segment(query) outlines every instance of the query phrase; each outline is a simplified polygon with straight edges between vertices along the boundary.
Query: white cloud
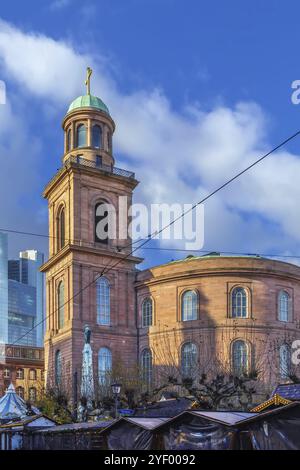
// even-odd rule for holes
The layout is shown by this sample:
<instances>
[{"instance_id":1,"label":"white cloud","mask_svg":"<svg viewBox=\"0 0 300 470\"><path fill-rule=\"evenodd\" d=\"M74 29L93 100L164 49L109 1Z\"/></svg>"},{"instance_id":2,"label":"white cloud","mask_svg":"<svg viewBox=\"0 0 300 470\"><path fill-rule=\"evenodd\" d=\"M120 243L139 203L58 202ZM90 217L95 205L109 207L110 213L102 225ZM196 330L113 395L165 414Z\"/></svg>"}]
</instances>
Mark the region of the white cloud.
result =
<instances>
[{"instance_id":1,"label":"white cloud","mask_svg":"<svg viewBox=\"0 0 300 470\"><path fill-rule=\"evenodd\" d=\"M182 111L174 110L164 92L158 88L153 90L138 90L130 94L122 93L99 59L78 53L72 45L62 41L56 41L41 34L25 33L2 21L0 28L0 58L7 77L17 83L21 91L37 96L50 106L66 109L69 101L82 91L86 65L94 65L93 92L102 97L109 107L117 126L114 142L116 150L126 156L127 162L136 172L141 184L137 192L139 200L150 202L175 202L190 203L196 201L254 160L272 145L267 141L268 117L256 103L237 103L235 107L216 106L209 112L200 110L199 105L192 103ZM300 174L300 158L287 152L281 152L274 155L220 193L206 206L206 247L214 249L241 250L281 251L300 248L300 226L298 214L298 203L300 190L295 175ZM118 166L122 164L116 156Z\"/></svg>"},{"instance_id":2,"label":"white cloud","mask_svg":"<svg viewBox=\"0 0 300 470\"><path fill-rule=\"evenodd\" d=\"M53 0L55 1L51 2L50 7L51 10L60 10L70 5L71 4L71 0Z\"/></svg>"}]
</instances>

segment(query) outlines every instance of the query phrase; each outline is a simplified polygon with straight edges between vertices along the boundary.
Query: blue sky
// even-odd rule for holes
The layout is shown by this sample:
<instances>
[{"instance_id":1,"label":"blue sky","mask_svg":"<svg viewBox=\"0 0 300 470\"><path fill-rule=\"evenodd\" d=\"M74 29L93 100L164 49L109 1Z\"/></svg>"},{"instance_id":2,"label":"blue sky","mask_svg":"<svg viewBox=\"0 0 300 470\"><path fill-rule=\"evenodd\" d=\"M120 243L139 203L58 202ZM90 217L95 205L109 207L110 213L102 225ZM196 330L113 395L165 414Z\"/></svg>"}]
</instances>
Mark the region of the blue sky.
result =
<instances>
[{"instance_id":1,"label":"blue sky","mask_svg":"<svg viewBox=\"0 0 300 470\"><path fill-rule=\"evenodd\" d=\"M117 124L115 140L117 165L135 170L141 183L136 195L136 202L173 202L192 203L267 150L300 128L300 107L291 103L291 83L300 77L300 65L297 48L300 38L299 20L300 6L296 1L237 1L162 0L33 1L7 2L1 6L0 41L0 79L6 81L8 104L0 107L0 156L2 163L0 178L0 226L47 233L47 207L41 196L42 188L60 165L62 146L61 120L71 99L82 92L86 64L94 67L94 90L108 105ZM228 189L205 207L205 249L271 253L300 254L299 192L300 142L299 138L285 149ZM44 250L45 240L11 236L12 254L21 249L37 246ZM161 253L143 252L148 265L183 256L179 253Z\"/></svg>"}]
</instances>

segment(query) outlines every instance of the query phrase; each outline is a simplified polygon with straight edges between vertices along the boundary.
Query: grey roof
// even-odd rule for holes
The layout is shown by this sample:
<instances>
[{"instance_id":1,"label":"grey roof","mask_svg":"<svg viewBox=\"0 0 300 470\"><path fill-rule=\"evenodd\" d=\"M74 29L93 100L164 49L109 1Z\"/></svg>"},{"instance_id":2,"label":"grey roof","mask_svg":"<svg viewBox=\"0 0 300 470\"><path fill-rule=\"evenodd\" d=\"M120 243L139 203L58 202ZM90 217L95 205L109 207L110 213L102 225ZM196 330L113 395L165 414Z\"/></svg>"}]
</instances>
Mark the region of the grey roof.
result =
<instances>
[{"instance_id":1,"label":"grey roof","mask_svg":"<svg viewBox=\"0 0 300 470\"><path fill-rule=\"evenodd\" d=\"M27 415L28 411L25 401L16 393L13 384L10 384L4 396L0 400L0 420L4 420L24 417ZM33 414L38 414L39 410L36 408L32 407Z\"/></svg>"},{"instance_id":2,"label":"grey roof","mask_svg":"<svg viewBox=\"0 0 300 470\"><path fill-rule=\"evenodd\" d=\"M300 400L300 383L298 384L281 384L276 387L272 394L273 397L276 394L280 395L283 398L294 401Z\"/></svg>"},{"instance_id":3,"label":"grey roof","mask_svg":"<svg viewBox=\"0 0 300 470\"><path fill-rule=\"evenodd\" d=\"M39 430L39 432L46 433L60 432L77 431L93 431L93 430L105 428L109 426L114 423L114 419L109 421L89 422L75 423L65 424L49 427L45 429Z\"/></svg>"},{"instance_id":4,"label":"grey roof","mask_svg":"<svg viewBox=\"0 0 300 470\"><path fill-rule=\"evenodd\" d=\"M168 421L168 418L142 418L144 417L136 418L130 418L128 417L123 419L131 423L148 430L152 430L158 427Z\"/></svg>"},{"instance_id":5,"label":"grey roof","mask_svg":"<svg viewBox=\"0 0 300 470\"><path fill-rule=\"evenodd\" d=\"M175 416L190 408L193 402L193 401L187 398L181 397L183 398L174 398L168 399L161 401L159 401L151 405L149 405L145 408L140 408L135 411L134 417L155 418L170 418Z\"/></svg>"},{"instance_id":6,"label":"grey roof","mask_svg":"<svg viewBox=\"0 0 300 470\"><path fill-rule=\"evenodd\" d=\"M199 417L201 417L208 418L215 421L226 424L233 425L242 421L249 418L252 418L258 414L259 413L247 412L241 412L233 411L235 412L219 411L193 411L195 410L189 412Z\"/></svg>"}]
</instances>

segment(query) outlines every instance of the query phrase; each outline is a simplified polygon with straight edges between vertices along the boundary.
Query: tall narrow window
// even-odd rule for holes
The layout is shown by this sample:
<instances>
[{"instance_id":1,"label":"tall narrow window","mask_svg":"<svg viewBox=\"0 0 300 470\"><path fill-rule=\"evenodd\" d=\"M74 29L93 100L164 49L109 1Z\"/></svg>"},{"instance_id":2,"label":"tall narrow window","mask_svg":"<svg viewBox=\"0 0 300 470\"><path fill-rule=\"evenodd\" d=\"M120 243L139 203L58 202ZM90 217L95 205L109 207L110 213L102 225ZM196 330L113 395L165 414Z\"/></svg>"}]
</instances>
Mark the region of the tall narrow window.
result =
<instances>
[{"instance_id":1,"label":"tall narrow window","mask_svg":"<svg viewBox=\"0 0 300 470\"><path fill-rule=\"evenodd\" d=\"M242 340L235 340L232 344L232 364L233 372L236 376L240 376L248 373L249 371L249 355L248 346L246 342Z\"/></svg>"},{"instance_id":2,"label":"tall narrow window","mask_svg":"<svg viewBox=\"0 0 300 470\"><path fill-rule=\"evenodd\" d=\"M16 389L16 392L19 397L23 399L24 399L24 388L20 386L19 385Z\"/></svg>"},{"instance_id":3,"label":"tall narrow window","mask_svg":"<svg viewBox=\"0 0 300 470\"><path fill-rule=\"evenodd\" d=\"M197 347L194 343L190 342L183 344L181 351L181 365L182 375L186 377L193 377L193 376L197 362Z\"/></svg>"},{"instance_id":4,"label":"tall narrow window","mask_svg":"<svg viewBox=\"0 0 300 470\"><path fill-rule=\"evenodd\" d=\"M104 347L99 349L98 356L98 376L100 385L108 385L110 381L110 377L112 369L112 354L109 348Z\"/></svg>"},{"instance_id":5,"label":"tall narrow window","mask_svg":"<svg viewBox=\"0 0 300 470\"><path fill-rule=\"evenodd\" d=\"M55 354L55 383L57 386L61 384L62 372L62 362L61 351L59 350L57 350Z\"/></svg>"},{"instance_id":6,"label":"tall narrow window","mask_svg":"<svg viewBox=\"0 0 300 470\"><path fill-rule=\"evenodd\" d=\"M152 370L153 366L152 361L152 353L150 349L146 349L142 352L141 359L142 379L144 383L149 387L152 381Z\"/></svg>"},{"instance_id":7,"label":"tall narrow window","mask_svg":"<svg viewBox=\"0 0 300 470\"><path fill-rule=\"evenodd\" d=\"M112 151L112 139L110 131L108 131L107 134L107 151L110 152Z\"/></svg>"},{"instance_id":8,"label":"tall narrow window","mask_svg":"<svg viewBox=\"0 0 300 470\"><path fill-rule=\"evenodd\" d=\"M72 148L71 134L71 130L70 128L67 132L67 152L71 150Z\"/></svg>"},{"instance_id":9,"label":"tall narrow window","mask_svg":"<svg viewBox=\"0 0 300 470\"><path fill-rule=\"evenodd\" d=\"M65 245L65 210L62 206L58 213L57 220L57 247L58 251L64 247Z\"/></svg>"},{"instance_id":10,"label":"tall narrow window","mask_svg":"<svg viewBox=\"0 0 300 470\"><path fill-rule=\"evenodd\" d=\"M196 292L194 291L186 291L182 296L182 312L181 316L183 321L196 320L198 315L198 296Z\"/></svg>"},{"instance_id":11,"label":"tall narrow window","mask_svg":"<svg viewBox=\"0 0 300 470\"><path fill-rule=\"evenodd\" d=\"M289 315L290 299L289 294L285 291L280 291L278 295L278 318L280 321L287 322L289 321Z\"/></svg>"},{"instance_id":12,"label":"tall narrow window","mask_svg":"<svg viewBox=\"0 0 300 470\"><path fill-rule=\"evenodd\" d=\"M37 374L35 369L30 369L29 374L29 379L32 380L36 380L37 378Z\"/></svg>"},{"instance_id":13,"label":"tall narrow window","mask_svg":"<svg viewBox=\"0 0 300 470\"><path fill-rule=\"evenodd\" d=\"M98 155L96 157L96 166L100 168L102 167L102 156Z\"/></svg>"},{"instance_id":14,"label":"tall narrow window","mask_svg":"<svg viewBox=\"0 0 300 470\"><path fill-rule=\"evenodd\" d=\"M36 403L37 396L37 392L35 387L31 387L30 389L29 387L29 398L30 402L34 403L35 401Z\"/></svg>"},{"instance_id":15,"label":"tall narrow window","mask_svg":"<svg viewBox=\"0 0 300 470\"><path fill-rule=\"evenodd\" d=\"M61 281L58 286L58 291L57 295L58 299L57 298L58 310L58 327L59 329L63 328L64 324L64 306L65 302L64 297L64 285L63 281Z\"/></svg>"},{"instance_id":16,"label":"tall narrow window","mask_svg":"<svg viewBox=\"0 0 300 470\"><path fill-rule=\"evenodd\" d=\"M19 368L18 370L17 368L17 373L16 375L17 379L23 380L24 378L24 370L23 368Z\"/></svg>"},{"instance_id":17,"label":"tall narrow window","mask_svg":"<svg viewBox=\"0 0 300 470\"><path fill-rule=\"evenodd\" d=\"M238 287L233 289L231 296L231 314L232 318L244 318L248 317L248 310L247 293L245 289L241 287Z\"/></svg>"},{"instance_id":18,"label":"tall narrow window","mask_svg":"<svg viewBox=\"0 0 300 470\"><path fill-rule=\"evenodd\" d=\"M77 146L78 148L87 146L86 145L86 126L83 124L82 124L77 127L77 134L76 132L77 140L76 138Z\"/></svg>"},{"instance_id":19,"label":"tall narrow window","mask_svg":"<svg viewBox=\"0 0 300 470\"><path fill-rule=\"evenodd\" d=\"M98 125L93 125L92 130L92 147L100 149L102 146L102 130L100 126Z\"/></svg>"},{"instance_id":20,"label":"tall narrow window","mask_svg":"<svg viewBox=\"0 0 300 470\"><path fill-rule=\"evenodd\" d=\"M100 277L96 282L97 307L97 323L100 325L110 325L110 286L108 280L104 277Z\"/></svg>"},{"instance_id":21,"label":"tall narrow window","mask_svg":"<svg viewBox=\"0 0 300 470\"><path fill-rule=\"evenodd\" d=\"M153 308L152 299L150 298L148 298L144 300L142 304L142 327L147 327L152 326L153 316Z\"/></svg>"},{"instance_id":22,"label":"tall narrow window","mask_svg":"<svg viewBox=\"0 0 300 470\"><path fill-rule=\"evenodd\" d=\"M95 242L105 243L106 244L108 243L109 229L108 225L109 213L107 205L107 203L103 202L101 202L95 205Z\"/></svg>"},{"instance_id":23,"label":"tall narrow window","mask_svg":"<svg viewBox=\"0 0 300 470\"><path fill-rule=\"evenodd\" d=\"M285 343L281 345L279 350L280 362L280 375L282 379L288 379L291 374L291 350L289 345Z\"/></svg>"}]
</instances>

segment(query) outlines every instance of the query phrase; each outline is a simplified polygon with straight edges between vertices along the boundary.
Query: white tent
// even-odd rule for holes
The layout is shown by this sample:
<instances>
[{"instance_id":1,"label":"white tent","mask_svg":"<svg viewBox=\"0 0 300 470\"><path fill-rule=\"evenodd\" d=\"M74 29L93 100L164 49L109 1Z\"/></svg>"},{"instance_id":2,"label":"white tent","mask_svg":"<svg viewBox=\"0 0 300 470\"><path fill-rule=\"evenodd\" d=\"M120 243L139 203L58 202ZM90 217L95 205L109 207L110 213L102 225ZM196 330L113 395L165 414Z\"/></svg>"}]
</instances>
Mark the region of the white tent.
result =
<instances>
[{"instance_id":1,"label":"white tent","mask_svg":"<svg viewBox=\"0 0 300 470\"><path fill-rule=\"evenodd\" d=\"M12 419L25 417L28 413L28 409L24 400L19 396L17 394L13 385L14 384L10 384L4 396L0 400L0 421ZM40 414L39 409L32 407L33 414Z\"/></svg>"}]
</instances>

